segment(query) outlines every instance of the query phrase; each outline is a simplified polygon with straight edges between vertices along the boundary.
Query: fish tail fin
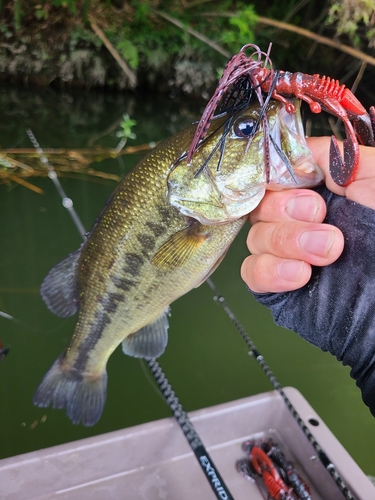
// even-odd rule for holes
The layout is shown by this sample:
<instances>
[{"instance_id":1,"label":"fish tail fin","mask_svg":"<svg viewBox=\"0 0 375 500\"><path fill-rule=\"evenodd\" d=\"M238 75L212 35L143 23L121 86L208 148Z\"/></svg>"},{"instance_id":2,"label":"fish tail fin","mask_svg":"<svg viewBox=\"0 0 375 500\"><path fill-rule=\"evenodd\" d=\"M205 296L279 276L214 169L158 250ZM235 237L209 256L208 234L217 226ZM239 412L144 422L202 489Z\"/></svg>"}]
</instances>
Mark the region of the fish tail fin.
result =
<instances>
[{"instance_id":1,"label":"fish tail fin","mask_svg":"<svg viewBox=\"0 0 375 500\"><path fill-rule=\"evenodd\" d=\"M34 405L41 407L47 407L52 403L53 408L60 409L66 409L67 415L75 425L81 422L85 426L92 426L100 419L104 406L106 398L107 374L105 370L98 378L90 378L75 370L63 370L61 364L61 357L59 357L44 377L35 394L33 400Z\"/></svg>"}]
</instances>

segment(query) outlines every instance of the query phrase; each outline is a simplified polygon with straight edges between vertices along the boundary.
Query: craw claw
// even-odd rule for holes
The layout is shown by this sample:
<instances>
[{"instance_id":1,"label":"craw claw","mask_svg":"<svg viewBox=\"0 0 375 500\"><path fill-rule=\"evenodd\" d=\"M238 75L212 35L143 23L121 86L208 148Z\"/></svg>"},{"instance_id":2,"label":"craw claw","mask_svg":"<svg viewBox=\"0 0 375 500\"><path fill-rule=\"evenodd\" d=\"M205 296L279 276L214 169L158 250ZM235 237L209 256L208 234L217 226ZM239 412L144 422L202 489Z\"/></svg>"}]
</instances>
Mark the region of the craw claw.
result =
<instances>
[{"instance_id":1,"label":"craw claw","mask_svg":"<svg viewBox=\"0 0 375 500\"><path fill-rule=\"evenodd\" d=\"M375 136L375 107L373 106L372 105L369 109L369 115L370 117L373 134L374 138ZM375 142L372 144L371 145L375 146Z\"/></svg>"},{"instance_id":2,"label":"craw claw","mask_svg":"<svg viewBox=\"0 0 375 500\"><path fill-rule=\"evenodd\" d=\"M358 168L359 161L358 146L357 142L353 143L350 139L343 140L344 160L342 157L338 146L337 139L333 136L331 137L330 154L330 173L335 183L344 187L351 183L355 178Z\"/></svg>"},{"instance_id":3,"label":"craw claw","mask_svg":"<svg viewBox=\"0 0 375 500\"><path fill-rule=\"evenodd\" d=\"M358 137L359 142L363 145L370 146L375 146L374 138L375 132L375 109L370 107L369 114L371 116L363 115L353 120L353 124L357 138Z\"/></svg>"}]
</instances>

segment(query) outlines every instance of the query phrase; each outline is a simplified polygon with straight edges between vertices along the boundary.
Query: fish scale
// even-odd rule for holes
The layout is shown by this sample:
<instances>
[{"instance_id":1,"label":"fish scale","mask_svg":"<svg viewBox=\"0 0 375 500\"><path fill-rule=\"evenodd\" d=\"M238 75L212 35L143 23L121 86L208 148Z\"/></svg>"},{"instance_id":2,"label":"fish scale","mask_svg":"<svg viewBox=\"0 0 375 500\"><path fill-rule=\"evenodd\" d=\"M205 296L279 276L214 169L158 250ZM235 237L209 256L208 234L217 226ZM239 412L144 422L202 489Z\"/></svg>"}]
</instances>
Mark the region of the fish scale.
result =
<instances>
[{"instance_id":1,"label":"fish scale","mask_svg":"<svg viewBox=\"0 0 375 500\"><path fill-rule=\"evenodd\" d=\"M226 117L214 121L216 130L198 149L188 165L185 157L197 127L191 127L162 142L125 176L108 201L82 247L50 271L41 287L42 296L51 311L66 318L78 310L76 327L68 348L55 362L42 381L34 397L34 404L44 407L52 404L56 408L64 408L73 422L92 426L100 417L105 403L107 379L106 366L109 357L121 342L125 353L135 357L156 358L162 354L167 344L169 305L180 296L203 283L220 263L233 240L245 222L247 214L259 203L267 188L264 169L264 140L262 126L258 129L249 148L248 137L244 137L237 131L247 129L249 121L258 119L259 105L255 103L233 121L233 127L227 138L223 158L215 146L222 135ZM302 186L313 186L321 180L319 168L311 168L311 156L304 139L299 112L295 116L295 124L288 115L288 124L283 124L283 104L274 103L266 109L271 132L291 164L299 167L288 187L295 187L295 179L299 178ZM291 176L275 149L272 161L273 182L277 185L277 176ZM305 171L301 166L304 161L309 165ZM294 133L293 148L289 138Z\"/></svg>"}]
</instances>

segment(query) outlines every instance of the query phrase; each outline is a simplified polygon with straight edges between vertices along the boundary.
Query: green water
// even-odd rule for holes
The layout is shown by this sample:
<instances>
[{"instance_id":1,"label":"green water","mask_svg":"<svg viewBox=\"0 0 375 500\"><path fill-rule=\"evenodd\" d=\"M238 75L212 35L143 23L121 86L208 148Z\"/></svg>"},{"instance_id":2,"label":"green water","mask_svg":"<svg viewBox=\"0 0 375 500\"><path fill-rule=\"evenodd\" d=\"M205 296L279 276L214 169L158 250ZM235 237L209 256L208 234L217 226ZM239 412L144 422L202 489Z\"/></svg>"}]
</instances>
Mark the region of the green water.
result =
<instances>
[{"instance_id":1,"label":"green water","mask_svg":"<svg viewBox=\"0 0 375 500\"><path fill-rule=\"evenodd\" d=\"M119 348L110 358L108 366L109 383L107 403L101 421L91 429L72 425L63 411L35 408L32 404L33 394L43 376L57 356L67 345L73 331L75 320L57 318L47 310L37 290L49 269L80 245L80 237L48 178L36 178L31 181L43 190L42 196L16 184L0 185L0 310L12 315L16 322L0 317L0 341L12 350L0 365L0 458L6 457L165 417L171 415L141 361L125 357ZM275 326L268 310L258 304L247 292L239 276L239 266L247 254L244 231L237 238L223 263L212 277L282 384L298 388L366 473L375 475L374 451L375 423L348 372L336 359L303 341L295 334ZM180 129L197 117L200 110L197 103L178 102L156 96L80 92L75 94L59 94L50 89L40 92L7 88L0 90L1 121L0 126L0 146L5 147L31 147L24 128L30 127L43 148L59 147L84 148L96 134L107 128L127 112L137 120L137 144L160 139ZM204 285L174 303L170 320L170 338L168 347L160 362L184 406L189 411L270 390L270 384L255 361L248 358L246 347L227 317L214 301L208 285ZM75 179L64 177L61 181L66 192L73 200L86 228L90 228L116 183L107 180ZM102 171L122 174L139 160L138 156L125 156L122 161L108 160L94 166ZM113 132L98 141L102 146L116 146L117 140Z\"/></svg>"}]
</instances>

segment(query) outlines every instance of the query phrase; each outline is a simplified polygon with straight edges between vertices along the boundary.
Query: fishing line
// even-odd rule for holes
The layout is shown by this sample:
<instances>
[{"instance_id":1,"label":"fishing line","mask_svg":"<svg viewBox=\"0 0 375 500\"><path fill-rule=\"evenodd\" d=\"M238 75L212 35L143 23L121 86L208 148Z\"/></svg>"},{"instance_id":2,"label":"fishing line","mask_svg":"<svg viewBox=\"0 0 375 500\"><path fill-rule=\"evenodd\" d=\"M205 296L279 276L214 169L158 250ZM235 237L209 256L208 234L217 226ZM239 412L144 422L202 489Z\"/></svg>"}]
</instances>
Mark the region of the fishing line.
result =
<instances>
[{"instance_id":1,"label":"fishing line","mask_svg":"<svg viewBox=\"0 0 375 500\"><path fill-rule=\"evenodd\" d=\"M234 499L212 460L186 412L183 408L158 362L153 358L149 359L145 359L154 378L171 411L176 419L199 463L215 495L218 500L234 500ZM55 175L49 176L54 183L63 202L63 206L68 210L72 217L73 221L85 242L86 239L86 232L82 223L78 215L73 208L73 203L71 199L67 197L55 172L50 165L31 130L28 128L27 133L33 145L40 155L42 162L48 167L46 168ZM70 203L64 203L64 200L70 200Z\"/></svg>"},{"instance_id":2,"label":"fishing line","mask_svg":"<svg viewBox=\"0 0 375 500\"><path fill-rule=\"evenodd\" d=\"M218 302L233 323L250 350L249 355L253 356L259 364L275 389L281 396L289 410L303 432L305 436L313 447L319 459L333 479L343 495L348 500L356 500L334 465L312 434L283 390L281 385L260 353L244 328L228 305L216 286L210 278L205 281L214 293L214 300Z\"/></svg>"},{"instance_id":3,"label":"fishing line","mask_svg":"<svg viewBox=\"0 0 375 500\"><path fill-rule=\"evenodd\" d=\"M2 311L0 311L0 316L5 318L9 320L16 320L14 321L18 322L14 317L9 314L6 313Z\"/></svg>"},{"instance_id":4,"label":"fishing line","mask_svg":"<svg viewBox=\"0 0 375 500\"><path fill-rule=\"evenodd\" d=\"M24 329L29 332L41 334L46 334L50 335L50 332L54 332L62 328L62 326L61 325L56 328L56 327L47 331L40 330L39 328L36 328L29 325L20 321L20 320L13 316L3 311L0 311L0 317L6 319L15 323L20 327Z\"/></svg>"},{"instance_id":5,"label":"fishing line","mask_svg":"<svg viewBox=\"0 0 375 500\"><path fill-rule=\"evenodd\" d=\"M79 233L84 241L86 240L86 232L82 223L79 217L74 208L72 199L67 196L57 176L56 172L50 164L48 159L45 155L43 150L40 146L30 128L25 130L32 144L40 156L40 159L43 165L47 168L48 172L48 176L53 182L60 196L62 201L62 205L66 208L70 215Z\"/></svg>"},{"instance_id":6,"label":"fishing line","mask_svg":"<svg viewBox=\"0 0 375 500\"><path fill-rule=\"evenodd\" d=\"M294 173L291 163L286 155L281 148L280 148L271 135L269 135L269 138L277 153L281 159L284 163L294 182L298 185L298 182Z\"/></svg>"}]
</instances>

